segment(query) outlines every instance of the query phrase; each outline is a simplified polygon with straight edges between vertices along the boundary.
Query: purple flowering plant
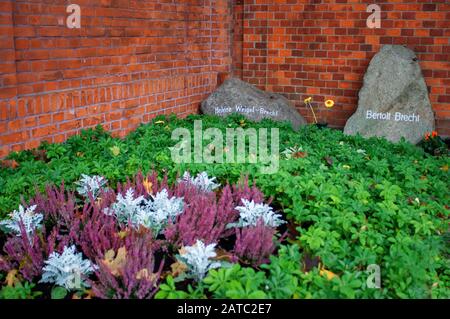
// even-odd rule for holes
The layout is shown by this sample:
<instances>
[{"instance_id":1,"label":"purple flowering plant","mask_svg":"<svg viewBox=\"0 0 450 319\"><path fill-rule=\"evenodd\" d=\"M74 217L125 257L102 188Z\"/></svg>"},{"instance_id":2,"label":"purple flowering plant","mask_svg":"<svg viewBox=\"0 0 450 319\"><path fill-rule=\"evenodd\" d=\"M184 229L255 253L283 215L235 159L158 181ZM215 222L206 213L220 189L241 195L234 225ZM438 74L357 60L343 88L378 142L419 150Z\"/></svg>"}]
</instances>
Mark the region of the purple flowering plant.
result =
<instances>
[{"instance_id":1,"label":"purple flowering plant","mask_svg":"<svg viewBox=\"0 0 450 319\"><path fill-rule=\"evenodd\" d=\"M253 223L240 224L243 217L242 204L253 203L246 210L263 208L272 213L261 191L244 178L237 185L219 184L205 173L192 178L186 174L170 186L167 176L160 177L153 172L146 175L140 173L128 180L113 187L101 176L82 176L76 192L67 191L63 182L60 186L50 186L13 212L11 219L3 222L6 229L0 238L0 272L14 275L17 279L37 283L46 297L55 287L67 289L67 297L137 299L152 298L158 291L160 284L166 277L183 273L179 280L189 280L201 281L210 269L221 267L223 256L227 256L228 261L256 267L267 261L276 248L277 223L264 223L264 216Z\"/></svg>"}]
</instances>

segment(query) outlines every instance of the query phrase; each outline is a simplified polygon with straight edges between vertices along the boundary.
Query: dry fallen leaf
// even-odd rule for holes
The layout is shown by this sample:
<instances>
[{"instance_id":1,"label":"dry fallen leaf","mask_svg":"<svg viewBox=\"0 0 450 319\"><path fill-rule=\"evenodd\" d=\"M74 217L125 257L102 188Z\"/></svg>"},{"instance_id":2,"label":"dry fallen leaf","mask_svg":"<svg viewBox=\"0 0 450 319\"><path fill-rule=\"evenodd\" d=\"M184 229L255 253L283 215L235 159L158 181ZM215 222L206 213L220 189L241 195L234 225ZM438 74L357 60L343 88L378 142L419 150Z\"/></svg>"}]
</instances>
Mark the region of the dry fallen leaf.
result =
<instances>
[{"instance_id":1,"label":"dry fallen leaf","mask_svg":"<svg viewBox=\"0 0 450 319\"><path fill-rule=\"evenodd\" d=\"M153 184L147 179L149 178L145 178L143 182L144 187L146 191L148 194L152 194L153 192L152 193L152 188Z\"/></svg>"},{"instance_id":2,"label":"dry fallen leaf","mask_svg":"<svg viewBox=\"0 0 450 319\"><path fill-rule=\"evenodd\" d=\"M85 299L93 299L91 298L95 296L92 290L90 289L85 292L87 293L86 297L83 298Z\"/></svg>"},{"instance_id":3,"label":"dry fallen leaf","mask_svg":"<svg viewBox=\"0 0 450 319\"><path fill-rule=\"evenodd\" d=\"M6 277L6 282L7 286L12 287L17 283L21 281L17 278L18 272L18 270L17 269L13 269L9 271Z\"/></svg>"},{"instance_id":4,"label":"dry fallen leaf","mask_svg":"<svg viewBox=\"0 0 450 319\"><path fill-rule=\"evenodd\" d=\"M187 252L184 246L182 246L179 250L179 254L182 255L186 254Z\"/></svg>"},{"instance_id":5,"label":"dry fallen leaf","mask_svg":"<svg viewBox=\"0 0 450 319\"><path fill-rule=\"evenodd\" d=\"M76 293L75 292L72 296L72 299L76 300L85 299L93 299L91 298L95 296L94 295L91 289L88 290L87 290L80 296Z\"/></svg>"},{"instance_id":6,"label":"dry fallen leaf","mask_svg":"<svg viewBox=\"0 0 450 319\"><path fill-rule=\"evenodd\" d=\"M6 168L10 168L14 169L18 167L19 167L19 163L14 160L4 160L0 162L2 167Z\"/></svg>"},{"instance_id":7,"label":"dry fallen leaf","mask_svg":"<svg viewBox=\"0 0 450 319\"><path fill-rule=\"evenodd\" d=\"M308 153L307 152L303 152L299 151L300 152L296 152L292 155L293 157L294 158L303 158L307 157Z\"/></svg>"},{"instance_id":8,"label":"dry fallen leaf","mask_svg":"<svg viewBox=\"0 0 450 319\"><path fill-rule=\"evenodd\" d=\"M124 239L128 234L128 232L126 231L121 231L117 233L117 234L120 239Z\"/></svg>"},{"instance_id":9,"label":"dry fallen leaf","mask_svg":"<svg viewBox=\"0 0 450 319\"><path fill-rule=\"evenodd\" d=\"M337 277L337 275L330 271L325 269L326 268L322 268L320 271L320 275L323 276L324 276L328 279L326 280L331 280L336 277Z\"/></svg>"},{"instance_id":10,"label":"dry fallen leaf","mask_svg":"<svg viewBox=\"0 0 450 319\"><path fill-rule=\"evenodd\" d=\"M154 281L156 280L158 275L154 273L151 273L147 270L149 269L143 268L145 269L141 269L136 275L136 279L138 280L142 280L143 279L149 281Z\"/></svg>"},{"instance_id":11,"label":"dry fallen leaf","mask_svg":"<svg viewBox=\"0 0 450 319\"><path fill-rule=\"evenodd\" d=\"M121 247L120 249L119 247L117 254L112 250L108 250L105 254L103 261L103 262L110 270L113 275L116 276L120 275L120 274L126 263L126 251L125 247Z\"/></svg>"},{"instance_id":12,"label":"dry fallen leaf","mask_svg":"<svg viewBox=\"0 0 450 319\"><path fill-rule=\"evenodd\" d=\"M186 264L183 263L179 261L177 261L171 265L171 273L173 277L176 277L186 272L187 268Z\"/></svg>"},{"instance_id":13,"label":"dry fallen leaf","mask_svg":"<svg viewBox=\"0 0 450 319\"><path fill-rule=\"evenodd\" d=\"M217 255L214 259L221 261L226 261L231 262L232 260L232 254L228 252L225 250L221 249L217 249L216 251Z\"/></svg>"}]
</instances>

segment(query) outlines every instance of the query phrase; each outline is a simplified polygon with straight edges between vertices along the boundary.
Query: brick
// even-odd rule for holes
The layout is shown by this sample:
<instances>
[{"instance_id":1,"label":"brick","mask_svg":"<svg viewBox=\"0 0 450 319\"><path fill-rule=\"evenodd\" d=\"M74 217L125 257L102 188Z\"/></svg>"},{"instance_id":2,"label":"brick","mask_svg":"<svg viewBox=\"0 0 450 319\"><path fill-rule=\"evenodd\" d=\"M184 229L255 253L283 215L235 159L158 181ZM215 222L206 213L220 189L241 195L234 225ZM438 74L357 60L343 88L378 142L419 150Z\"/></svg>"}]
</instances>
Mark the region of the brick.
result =
<instances>
[{"instance_id":1,"label":"brick","mask_svg":"<svg viewBox=\"0 0 450 319\"><path fill-rule=\"evenodd\" d=\"M26 131L21 131L23 132L12 133L1 136L0 137L1 145L6 145L18 143L26 141L28 137L28 132Z\"/></svg>"},{"instance_id":2,"label":"brick","mask_svg":"<svg viewBox=\"0 0 450 319\"><path fill-rule=\"evenodd\" d=\"M54 125L48 125L50 126L39 127L33 130L32 131L32 137L34 138L38 138L46 136L50 136L56 132L56 126Z\"/></svg>"},{"instance_id":3,"label":"brick","mask_svg":"<svg viewBox=\"0 0 450 319\"><path fill-rule=\"evenodd\" d=\"M437 130L449 133L448 122L450 87L448 64L450 50L448 24L450 6L443 1L432 3L418 0L406 2L396 1L382 4L382 29L368 29L366 25L366 4L341 0L324 4L292 0L216 1L211 17L201 1L188 1L189 13L176 9L177 2L157 0L148 8L139 5L139 1L119 0L101 0L94 6L83 7L82 30L69 30L64 26L66 14L63 6L44 0L21 0L11 5L12 1L0 2L0 130L7 131L7 143L0 148L0 158L13 149L34 147L43 139L59 142L87 127L100 123L116 135L123 136L141 122L146 122L158 114L175 112L182 116L198 111L198 105L228 76L235 75L262 88L270 89L283 94L297 104L306 95L313 95L318 102L333 96L340 106L327 111L332 126L341 127L356 107L358 90L370 60L383 44L398 44L410 46L418 55L430 93L430 98L437 115ZM308 114L300 104L300 112Z\"/></svg>"}]
</instances>

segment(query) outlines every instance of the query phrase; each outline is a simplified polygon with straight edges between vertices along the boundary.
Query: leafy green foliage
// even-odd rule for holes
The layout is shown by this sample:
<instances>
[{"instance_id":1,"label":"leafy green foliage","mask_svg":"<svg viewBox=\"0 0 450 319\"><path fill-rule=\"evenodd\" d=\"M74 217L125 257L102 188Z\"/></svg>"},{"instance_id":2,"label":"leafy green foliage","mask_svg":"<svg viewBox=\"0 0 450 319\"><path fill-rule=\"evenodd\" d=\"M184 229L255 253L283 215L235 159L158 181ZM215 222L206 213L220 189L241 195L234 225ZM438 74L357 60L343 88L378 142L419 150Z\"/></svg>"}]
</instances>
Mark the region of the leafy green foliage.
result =
<instances>
[{"instance_id":1,"label":"leafy green foliage","mask_svg":"<svg viewBox=\"0 0 450 319\"><path fill-rule=\"evenodd\" d=\"M63 299L67 296L68 292L64 287L58 286L56 286L52 288L51 293L51 299Z\"/></svg>"},{"instance_id":2,"label":"leafy green foliage","mask_svg":"<svg viewBox=\"0 0 450 319\"><path fill-rule=\"evenodd\" d=\"M28 198L33 195L35 189L41 190L49 183L59 184L63 179L69 188L83 174L105 176L114 185L141 170L145 172L154 169L167 172L171 183L187 169L193 175L205 171L220 183L236 181L246 173L266 195L273 197L273 206L286 214L290 230L296 229L298 233L290 235L290 241L295 242L296 253L282 245L277 257L273 256L270 263L258 270L236 266L211 271L204 281L194 287L175 287L168 278L156 296L160 298L186 298L190 296L230 298L448 298L450 282L448 244L449 188L448 155L435 157L403 140L394 144L380 138L365 139L360 136L347 136L336 130L307 126L294 133L287 124L265 121L250 123L235 115L226 118L192 115L183 120L173 117L158 117L151 124L143 125L123 139L114 138L100 128L83 132L60 145L43 144L40 149L46 152L45 159L39 159L32 150L11 154L10 158L20 163L18 168L5 168L0 170L0 217L17 208L21 196ZM215 127L224 132L228 127L280 128L280 152L293 146L302 149L302 156L280 157L280 168L274 175L260 174L260 164L243 163L189 164L173 164L169 148L179 141L171 141L171 132L178 127L188 128L192 135L194 120L203 120L203 128ZM366 288L367 267L372 264L380 265L381 272L381 289ZM332 279L325 278L318 267L306 270L304 266L306 256L319 259L320 265L335 275Z\"/></svg>"},{"instance_id":3,"label":"leafy green foliage","mask_svg":"<svg viewBox=\"0 0 450 319\"><path fill-rule=\"evenodd\" d=\"M212 270L203 282L208 286L208 290L213 293L214 298L248 299L260 299L267 298L267 295L261 287L265 282L265 274L262 272L257 272L252 268L242 268L237 264L229 268L222 268L218 270Z\"/></svg>"},{"instance_id":4,"label":"leafy green foliage","mask_svg":"<svg viewBox=\"0 0 450 319\"><path fill-rule=\"evenodd\" d=\"M203 290L201 286L195 289L189 284L186 291L182 290L177 290L176 284L174 279L170 274L166 279L166 283L160 285L160 288L158 292L155 296L155 299L199 299L204 298Z\"/></svg>"},{"instance_id":5,"label":"leafy green foliage","mask_svg":"<svg viewBox=\"0 0 450 319\"><path fill-rule=\"evenodd\" d=\"M16 283L15 285L11 286L5 286L0 289L0 299L34 299L42 295L42 292L38 291L33 291L34 287L35 289L35 284L27 282L23 283Z\"/></svg>"}]
</instances>

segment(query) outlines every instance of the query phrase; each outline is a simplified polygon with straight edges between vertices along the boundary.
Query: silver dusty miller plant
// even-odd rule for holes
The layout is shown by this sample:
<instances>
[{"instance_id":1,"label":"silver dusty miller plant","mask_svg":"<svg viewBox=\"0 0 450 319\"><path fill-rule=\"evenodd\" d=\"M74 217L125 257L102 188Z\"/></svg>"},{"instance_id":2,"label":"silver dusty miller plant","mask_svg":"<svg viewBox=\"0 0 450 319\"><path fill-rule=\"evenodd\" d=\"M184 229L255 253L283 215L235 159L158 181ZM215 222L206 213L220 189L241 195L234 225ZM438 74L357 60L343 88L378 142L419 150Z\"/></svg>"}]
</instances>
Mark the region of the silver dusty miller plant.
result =
<instances>
[{"instance_id":1,"label":"silver dusty miller plant","mask_svg":"<svg viewBox=\"0 0 450 319\"><path fill-rule=\"evenodd\" d=\"M216 177L209 178L207 172L202 172L198 174L195 178L191 176L189 172L185 172L183 176L179 181L182 182L186 182L191 184L195 186L200 190L205 192L214 190L220 186L221 185L215 182L216 178Z\"/></svg>"},{"instance_id":2,"label":"silver dusty miller plant","mask_svg":"<svg viewBox=\"0 0 450 319\"><path fill-rule=\"evenodd\" d=\"M87 276L94 272L96 266L92 264L89 260L83 259L82 254L76 252L76 247L73 245L69 247L65 246L62 255L54 251L45 262L45 266L43 268L43 273L40 282L43 283L51 283L65 288L69 290L79 289L90 286L82 280L82 276Z\"/></svg>"},{"instance_id":3,"label":"silver dusty miller plant","mask_svg":"<svg viewBox=\"0 0 450 319\"><path fill-rule=\"evenodd\" d=\"M178 260L183 263L187 266L187 277L191 278L199 282L205 277L209 270L220 267L222 263L211 260L213 258L217 256L215 249L216 244L205 245L201 240L197 240L193 246L188 246L183 248L179 256L177 256Z\"/></svg>"},{"instance_id":4,"label":"silver dusty miller plant","mask_svg":"<svg viewBox=\"0 0 450 319\"><path fill-rule=\"evenodd\" d=\"M86 198L88 198L91 193L95 200L98 196L101 189L107 184L107 180L104 177L96 175L92 176L87 176L89 175L82 174L82 178L77 182L74 183L78 186L77 191L80 195Z\"/></svg>"},{"instance_id":5,"label":"silver dusty miller plant","mask_svg":"<svg viewBox=\"0 0 450 319\"><path fill-rule=\"evenodd\" d=\"M168 190L164 189L157 193L155 196L151 195L151 199L147 200L142 196L135 198L134 190L130 188L126 192L125 197L120 194L117 195L116 203L112 204L111 208L105 210L105 213L109 215L114 215L120 223L124 223L131 222L132 227L137 227L141 226L152 229L156 237L160 232L168 223L170 221L174 222L176 217L183 211L184 202L182 198L174 197L169 198Z\"/></svg>"},{"instance_id":6,"label":"silver dusty miller plant","mask_svg":"<svg viewBox=\"0 0 450 319\"><path fill-rule=\"evenodd\" d=\"M183 198L173 197L169 198L169 195L167 189L163 189L155 195L156 196L151 195L152 199L148 201L144 213L140 213L137 218L138 218L138 223L144 226L153 230L156 235L167 225L169 221L175 222L177 216L182 213L184 205Z\"/></svg>"},{"instance_id":7,"label":"silver dusty miller plant","mask_svg":"<svg viewBox=\"0 0 450 319\"><path fill-rule=\"evenodd\" d=\"M275 213L270 205L260 203L256 204L253 200L249 201L245 199L241 199L244 206L237 206L235 209L239 211L240 215L239 221L236 223L232 223L227 226L229 228L235 227L239 227L256 226L259 220L262 219L265 225L272 227L277 227L286 222L281 219L281 215Z\"/></svg>"},{"instance_id":8,"label":"silver dusty miller plant","mask_svg":"<svg viewBox=\"0 0 450 319\"><path fill-rule=\"evenodd\" d=\"M126 192L125 196L119 193L116 198L116 201L111 207L104 210L104 213L108 215L115 216L117 220L121 223L126 223L130 222L134 225L138 225L138 216L147 213L145 212L146 204L146 199L142 196L135 198L134 191L133 189L129 188Z\"/></svg>"},{"instance_id":9,"label":"silver dusty miller plant","mask_svg":"<svg viewBox=\"0 0 450 319\"><path fill-rule=\"evenodd\" d=\"M10 233L14 233L20 237L21 235L21 228L20 223L22 222L26 233L29 239L35 230L42 227L43 215L44 214L36 213L35 212L37 205L30 206L26 210L21 204L18 211L15 210L9 215L11 219L0 221L0 226L5 232Z\"/></svg>"}]
</instances>

